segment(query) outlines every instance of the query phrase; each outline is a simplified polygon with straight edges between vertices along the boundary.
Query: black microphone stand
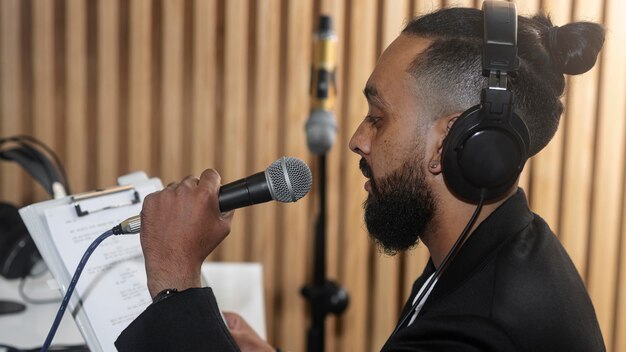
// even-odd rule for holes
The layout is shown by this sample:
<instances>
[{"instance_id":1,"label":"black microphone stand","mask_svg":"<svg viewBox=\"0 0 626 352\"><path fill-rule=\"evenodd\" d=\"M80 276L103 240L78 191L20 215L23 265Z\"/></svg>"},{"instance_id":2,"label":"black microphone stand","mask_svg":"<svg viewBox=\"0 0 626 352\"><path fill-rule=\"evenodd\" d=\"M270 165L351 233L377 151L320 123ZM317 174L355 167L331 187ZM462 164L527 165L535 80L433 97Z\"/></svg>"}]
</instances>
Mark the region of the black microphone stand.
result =
<instances>
[{"instance_id":1,"label":"black microphone stand","mask_svg":"<svg viewBox=\"0 0 626 352\"><path fill-rule=\"evenodd\" d=\"M337 315L341 314L347 308L349 301L349 297L347 291L336 283L326 278L326 155L324 154L319 156L319 190L320 212L315 227L314 254L314 267L313 284L304 286L301 291L302 295L309 300L312 319L312 324L308 331L307 338L307 352L324 352L325 330L325 318L330 313Z\"/></svg>"},{"instance_id":2,"label":"black microphone stand","mask_svg":"<svg viewBox=\"0 0 626 352\"><path fill-rule=\"evenodd\" d=\"M332 19L328 16L320 16L319 31L316 36L317 41L314 65L312 71L311 90L313 101L311 114L306 125L308 147L314 154L318 155L318 166L319 214L315 225L314 244L314 271L312 284L304 286L301 290L302 295L309 301L312 323L307 335L307 352L323 352L325 339L325 319L329 312L339 316L348 306L349 300L347 291L336 283L326 278L326 246L327 180L326 155L334 142L337 126L332 112L334 81L334 56L333 47L336 37L332 29Z\"/></svg>"}]
</instances>

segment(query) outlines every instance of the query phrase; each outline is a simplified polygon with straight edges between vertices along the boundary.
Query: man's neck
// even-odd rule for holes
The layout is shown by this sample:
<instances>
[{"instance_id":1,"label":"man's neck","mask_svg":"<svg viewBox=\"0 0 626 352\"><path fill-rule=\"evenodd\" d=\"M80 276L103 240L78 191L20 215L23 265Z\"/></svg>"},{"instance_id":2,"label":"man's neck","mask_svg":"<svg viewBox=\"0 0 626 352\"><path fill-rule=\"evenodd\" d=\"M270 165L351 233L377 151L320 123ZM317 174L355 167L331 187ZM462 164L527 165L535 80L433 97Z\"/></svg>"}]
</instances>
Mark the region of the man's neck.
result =
<instances>
[{"instance_id":1,"label":"man's neck","mask_svg":"<svg viewBox=\"0 0 626 352\"><path fill-rule=\"evenodd\" d=\"M477 205L469 203L462 202L450 195L451 196L439 201L437 214L425 232L422 241L428 249L435 267L439 266L454 244L466 226L475 210ZM503 203L517 192L517 186L501 199L493 203L485 204L482 209L467 238L471 236L476 228Z\"/></svg>"}]
</instances>

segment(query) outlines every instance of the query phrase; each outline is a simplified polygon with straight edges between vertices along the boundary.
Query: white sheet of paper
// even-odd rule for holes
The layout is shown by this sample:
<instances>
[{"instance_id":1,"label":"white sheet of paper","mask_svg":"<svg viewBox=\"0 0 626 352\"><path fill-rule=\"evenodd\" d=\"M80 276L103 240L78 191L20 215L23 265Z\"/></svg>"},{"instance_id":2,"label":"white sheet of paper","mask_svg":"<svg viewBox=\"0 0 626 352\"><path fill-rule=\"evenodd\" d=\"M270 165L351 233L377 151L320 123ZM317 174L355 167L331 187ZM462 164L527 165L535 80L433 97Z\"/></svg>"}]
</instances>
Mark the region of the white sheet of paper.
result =
<instances>
[{"instance_id":1,"label":"white sheet of paper","mask_svg":"<svg viewBox=\"0 0 626 352\"><path fill-rule=\"evenodd\" d=\"M96 334L103 351L115 351L114 342L124 328L152 302L147 289L143 257L138 235L127 236L112 236L103 241L92 254L78 282L76 289L82 300L82 306L76 309L84 309L89 319L89 323ZM141 210L141 204L131 205L93 213L79 218L73 206L69 205L46 209L45 214L53 243L55 244L63 262L72 275L87 248L101 234L127 218L131 214L138 214ZM129 196L126 192L107 196L106 204L126 204L129 200ZM95 203L103 199L80 202L85 209L95 208ZM138 190L142 199L147 194L157 190L149 187Z\"/></svg>"},{"instance_id":2,"label":"white sheet of paper","mask_svg":"<svg viewBox=\"0 0 626 352\"><path fill-rule=\"evenodd\" d=\"M208 286L212 288L216 297L219 308L223 311L232 311L237 313L242 316L253 329L264 339L266 339L266 331L263 286L263 276L261 263L225 263L205 262L202 267L202 275Z\"/></svg>"}]
</instances>

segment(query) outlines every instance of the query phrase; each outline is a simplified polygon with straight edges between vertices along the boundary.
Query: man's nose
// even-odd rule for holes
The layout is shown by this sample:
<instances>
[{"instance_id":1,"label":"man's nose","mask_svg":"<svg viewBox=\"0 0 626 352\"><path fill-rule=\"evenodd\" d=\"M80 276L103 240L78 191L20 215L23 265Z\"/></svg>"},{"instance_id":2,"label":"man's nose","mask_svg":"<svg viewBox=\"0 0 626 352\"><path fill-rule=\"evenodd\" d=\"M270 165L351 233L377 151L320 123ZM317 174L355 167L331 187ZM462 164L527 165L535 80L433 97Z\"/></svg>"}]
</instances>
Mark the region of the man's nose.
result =
<instances>
[{"instance_id":1,"label":"man's nose","mask_svg":"<svg viewBox=\"0 0 626 352\"><path fill-rule=\"evenodd\" d=\"M370 152L370 146L369 135L366 130L362 122L352 136L349 143L349 147L351 151L362 156L368 155Z\"/></svg>"}]
</instances>

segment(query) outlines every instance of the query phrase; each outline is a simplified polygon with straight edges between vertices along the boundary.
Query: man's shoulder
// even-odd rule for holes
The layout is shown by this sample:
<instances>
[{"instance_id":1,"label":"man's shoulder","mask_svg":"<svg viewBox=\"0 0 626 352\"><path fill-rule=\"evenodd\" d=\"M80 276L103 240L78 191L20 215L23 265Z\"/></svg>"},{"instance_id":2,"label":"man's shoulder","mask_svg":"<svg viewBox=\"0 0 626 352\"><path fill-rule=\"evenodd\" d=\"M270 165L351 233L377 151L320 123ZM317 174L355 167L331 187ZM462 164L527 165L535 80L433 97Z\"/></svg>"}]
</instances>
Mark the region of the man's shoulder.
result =
<instances>
[{"instance_id":1,"label":"man's shoulder","mask_svg":"<svg viewBox=\"0 0 626 352\"><path fill-rule=\"evenodd\" d=\"M564 295L581 294L588 297L582 279L567 252L549 227L542 218L534 213L534 217L527 227L513 236L497 250L494 256L493 266L494 294L501 297L507 297L516 301L523 301L525 306L535 301L547 301L558 298L561 290Z\"/></svg>"},{"instance_id":2,"label":"man's shoulder","mask_svg":"<svg viewBox=\"0 0 626 352\"><path fill-rule=\"evenodd\" d=\"M500 248L493 263L493 283L491 317L507 329L514 339L525 343L552 346L556 348L579 346L575 348L600 347L586 350L601 350L603 345L601 334L593 306L582 280L568 254L547 224L535 214L532 222L523 230Z\"/></svg>"}]
</instances>

